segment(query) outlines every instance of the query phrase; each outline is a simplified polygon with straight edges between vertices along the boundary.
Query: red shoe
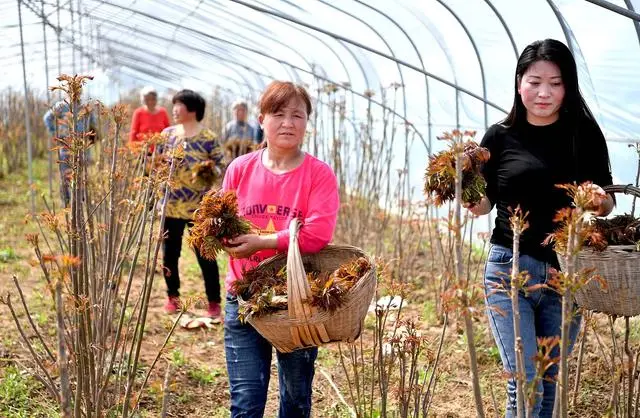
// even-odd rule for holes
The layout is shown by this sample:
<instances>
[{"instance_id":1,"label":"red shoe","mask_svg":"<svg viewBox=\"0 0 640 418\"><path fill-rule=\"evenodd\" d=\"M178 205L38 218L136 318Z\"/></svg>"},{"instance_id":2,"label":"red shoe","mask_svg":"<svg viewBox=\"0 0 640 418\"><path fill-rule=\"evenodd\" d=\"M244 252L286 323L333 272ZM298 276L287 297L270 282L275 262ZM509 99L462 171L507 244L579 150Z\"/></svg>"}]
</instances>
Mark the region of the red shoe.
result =
<instances>
[{"instance_id":1,"label":"red shoe","mask_svg":"<svg viewBox=\"0 0 640 418\"><path fill-rule=\"evenodd\" d=\"M165 312L169 314L174 314L179 310L181 309L181 302L178 296L169 296L166 303L164 307Z\"/></svg>"},{"instance_id":2,"label":"red shoe","mask_svg":"<svg viewBox=\"0 0 640 418\"><path fill-rule=\"evenodd\" d=\"M208 306L207 315L209 317L213 319L220 319L221 317L221 307L219 303L217 302L209 302Z\"/></svg>"}]
</instances>

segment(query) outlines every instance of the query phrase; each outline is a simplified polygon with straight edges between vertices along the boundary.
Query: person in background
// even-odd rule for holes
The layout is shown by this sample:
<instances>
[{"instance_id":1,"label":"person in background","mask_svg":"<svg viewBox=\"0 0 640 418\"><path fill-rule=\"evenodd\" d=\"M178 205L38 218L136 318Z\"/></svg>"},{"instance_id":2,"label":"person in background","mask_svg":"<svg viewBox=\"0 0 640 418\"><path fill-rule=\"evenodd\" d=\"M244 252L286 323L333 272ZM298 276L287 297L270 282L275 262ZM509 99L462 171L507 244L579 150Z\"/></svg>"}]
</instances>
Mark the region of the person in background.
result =
<instances>
[{"instance_id":1,"label":"person in background","mask_svg":"<svg viewBox=\"0 0 640 418\"><path fill-rule=\"evenodd\" d=\"M248 122L248 106L246 102L242 100L237 100L232 104L233 120L229 121L224 128L221 143L224 150L226 159L229 162L238 157L254 150L256 145L260 143L258 136L258 131L257 127Z\"/></svg>"},{"instance_id":2,"label":"person in background","mask_svg":"<svg viewBox=\"0 0 640 418\"><path fill-rule=\"evenodd\" d=\"M60 174L60 190L63 207L69 207L71 200L71 182L73 170L71 164L72 153L69 147L63 145L53 137L63 141L70 135L71 131L69 127L73 125L71 108L67 101L62 100L55 103L45 114L43 118L48 132L52 138L51 142L53 146L58 148L58 162ZM94 143L97 137L96 131L97 127L95 115L92 111L86 116L80 118L81 108L81 104L77 103L73 109L76 116L75 132L78 134L90 133L88 140L88 146ZM85 155L89 159L89 152L87 148Z\"/></svg>"},{"instance_id":3,"label":"person in background","mask_svg":"<svg viewBox=\"0 0 640 418\"><path fill-rule=\"evenodd\" d=\"M614 199L600 187L613 184L606 140L579 90L576 62L568 47L556 40L547 39L529 44L519 57L516 68L514 101L510 112L504 121L489 127L480 145L487 148L492 155L482 170L487 183L486 196L469 210L476 215L488 214L495 205L497 212L484 274L485 296L490 326L508 376L506 416L510 418L525 412L516 410L516 359L512 304L509 293L500 291L501 286L510 288L510 273L513 257L513 235L510 225L510 209L520 206L530 227L523 232L520 241L520 271L527 271L530 276L526 286L546 285L551 269L561 270L556 255L551 245L546 246L541 243L555 228L554 217L558 210L571 206L571 198L556 184L591 181L594 192L601 196L601 203L592 210L600 217L610 213L614 205ZM541 288L518 295L526 379L529 384L536 375L535 357L538 352L537 338L560 336L562 320L562 297L552 289ZM558 366L554 364L545 371L544 378L537 382L533 417L548 418L553 414ZM582 320L579 313L575 312L570 328L570 347L575 341ZM552 358L560 355L557 345L550 354Z\"/></svg>"},{"instance_id":4,"label":"person in background","mask_svg":"<svg viewBox=\"0 0 640 418\"><path fill-rule=\"evenodd\" d=\"M173 97L173 115L176 125L166 128L161 134L167 138L160 152L179 147L183 147L183 156L174 169L173 186L164 198L166 202L166 215L164 227L165 239L163 243L163 267L168 295L164 310L168 313L174 313L181 308L180 295L180 280L178 266L181 251L184 228L192 225L193 212L197 209L201 200L212 185L194 177L194 170L198 164L212 163L215 176L221 177L223 171L221 166L222 156L216 136L211 130L202 126L201 122L204 116L205 102L201 95L191 90L182 90ZM216 319L221 319L219 270L216 261L207 260L195 249L197 260L202 271L208 303L207 316Z\"/></svg>"},{"instance_id":5,"label":"person in background","mask_svg":"<svg viewBox=\"0 0 640 418\"><path fill-rule=\"evenodd\" d=\"M249 122L253 125L256 132L256 136L255 140L257 144L261 147L266 146L264 142L264 130L260 124L256 119L255 121ZM256 107L255 112L257 114L261 113L260 112L259 108Z\"/></svg>"},{"instance_id":6,"label":"person in background","mask_svg":"<svg viewBox=\"0 0 640 418\"><path fill-rule=\"evenodd\" d=\"M304 88L290 82L274 81L266 89L261 98L259 121L264 128L266 147L236 158L227 168L223 182L223 191L233 190L236 194L241 215L260 229L259 233L242 235L229 241L229 248L224 249L230 254L229 269L225 284L227 290L224 331L226 359L230 385L231 417L262 417L267 399L273 346L250 325L241 323L238 318L238 295L233 294L232 285L245 272L276 253L287 251L289 243L289 222L298 217L302 222L298 242L302 253L317 253L332 240L337 218L339 203L337 179L329 165L301 150L309 115L312 110L309 95ZM314 347L287 353L277 352L280 398L280 417L310 417L312 385L318 348Z\"/></svg>"},{"instance_id":7,"label":"person in background","mask_svg":"<svg viewBox=\"0 0 640 418\"><path fill-rule=\"evenodd\" d=\"M140 97L143 104L134 111L132 118L131 127L129 135L129 139L132 143L144 141L148 135L161 132L170 125L169 117L167 111L162 107L157 105L158 97L157 92L151 87L144 87L140 93Z\"/></svg>"}]
</instances>

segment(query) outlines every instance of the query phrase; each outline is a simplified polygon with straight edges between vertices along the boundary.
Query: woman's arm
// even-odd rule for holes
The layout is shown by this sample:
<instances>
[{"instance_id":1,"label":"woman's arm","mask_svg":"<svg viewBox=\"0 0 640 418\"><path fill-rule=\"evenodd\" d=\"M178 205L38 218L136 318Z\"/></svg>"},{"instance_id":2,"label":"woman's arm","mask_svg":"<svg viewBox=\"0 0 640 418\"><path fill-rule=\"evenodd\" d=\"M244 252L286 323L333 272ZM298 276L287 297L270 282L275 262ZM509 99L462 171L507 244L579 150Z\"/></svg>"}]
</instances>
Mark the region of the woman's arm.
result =
<instances>
[{"instance_id":1,"label":"woman's arm","mask_svg":"<svg viewBox=\"0 0 640 418\"><path fill-rule=\"evenodd\" d=\"M136 109L133 114L130 132L129 135L129 139L132 143L133 142L137 140L137 136L139 132L140 128L140 112Z\"/></svg>"},{"instance_id":2,"label":"woman's arm","mask_svg":"<svg viewBox=\"0 0 640 418\"><path fill-rule=\"evenodd\" d=\"M335 228L340 204L336 177L331 168L323 163L322 170L314 170L314 182L307 206L307 212L302 220L303 224L298 235L298 244L302 253L314 253L319 251L331 242ZM287 250L289 245L289 228L277 232L277 250L282 251Z\"/></svg>"},{"instance_id":3,"label":"woman's arm","mask_svg":"<svg viewBox=\"0 0 640 418\"><path fill-rule=\"evenodd\" d=\"M474 214L474 215L479 216L485 215L491 212L492 206L489 200L486 196L483 196L478 204L465 206L468 210Z\"/></svg>"},{"instance_id":4,"label":"woman's arm","mask_svg":"<svg viewBox=\"0 0 640 418\"><path fill-rule=\"evenodd\" d=\"M489 149L490 157L488 161L482 166L481 173L486 182L486 187L485 194L477 204L473 205L463 205L476 216L481 216L490 213L493 207L492 201L496 200L497 189L497 169L499 157L499 150L497 146L498 142L495 133L498 128L494 125L486 132L479 146Z\"/></svg>"},{"instance_id":5,"label":"woman's arm","mask_svg":"<svg viewBox=\"0 0 640 418\"><path fill-rule=\"evenodd\" d=\"M55 135L56 128L55 123L56 114L55 113L53 109L49 109L45 114L43 119L48 132L51 136Z\"/></svg>"},{"instance_id":6,"label":"woman's arm","mask_svg":"<svg viewBox=\"0 0 640 418\"><path fill-rule=\"evenodd\" d=\"M612 211L615 205L615 202L613 197L611 194L607 194L601 205L599 207L595 212L597 216L605 216L609 215Z\"/></svg>"},{"instance_id":7,"label":"woman's arm","mask_svg":"<svg viewBox=\"0 0 640 418\"><path fill-rule=\"evenodd\" d=\"M589 181L600 187L604 187L613 184L613 179L607 143L603 133L596 121L591 119L587 119L582 123L577 135L579 139L578 143L579 149L578 155L573 158L578 158L579 170L577 174L579 183ZM603 202L597 213L602 213L604 217L612 210L615 205L615 197L611 194L607 194L608 198Z\"/></svg>"},{"instance_id":8,"label":"woman's arm","mask_svg":"<svg viewBox=\"0 0 640 418\"><path fill-rule=\"evenodd\" d=\"M164 129L170 126L170 122L169 117L167 110L163 107L160 108L163 116L163 126L162 128Z\"/></svg>"}]
</instances>

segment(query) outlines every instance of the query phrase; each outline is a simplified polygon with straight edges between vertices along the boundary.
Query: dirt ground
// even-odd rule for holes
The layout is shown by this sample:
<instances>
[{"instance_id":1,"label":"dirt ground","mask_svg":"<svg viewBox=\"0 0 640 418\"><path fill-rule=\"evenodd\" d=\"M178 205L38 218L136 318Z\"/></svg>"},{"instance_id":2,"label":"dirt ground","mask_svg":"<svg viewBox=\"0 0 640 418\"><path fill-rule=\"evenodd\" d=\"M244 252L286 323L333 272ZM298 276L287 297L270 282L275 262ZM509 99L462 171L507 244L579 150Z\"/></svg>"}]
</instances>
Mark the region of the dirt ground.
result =
<instances>
[{"instance_id":1,"label":"dirt ground","mask_svg":"<svg viewBox=\"0 0 640 418\"><path fill-rule=\"evenodd\" d=\"M169 417L227 417L229 400L222 332L220 325L211 329L186 330L179 327L152 375L148 390L141 400L141 416L159 417L162 401L162 385L167 365L171 364L173 370L170 388ZM0 180L0 294L15 293L11 277L15 274L19 280L40 328L49 332L53 330L53 315L45 295L44 279L39 268L29 264L34 257L24 237L25 233L35 232L33 224L25 224L23 220L29 207L26 179L20 174ZM473 417L475 413L465 338L454 320L447 334L432 413L433 417ZM606 367L606 358L591 331L587 340L581 385L572 417L602 417L611 396L612 374ZM350 416L329 381L334 381L344 397L348 398L337 345L320 348L313 390L314 417L345 417ZM487 416L496 416L491 393L499 410L503 409L505 380L501 370L499 356L489 332L486 321L483 317L475 323L483 392ZM142 358L148 365L156 355L174 318L164 313L165 288L162 276L158 273L155 278ZM20 341L6 306L0 304L0 377L5 376L3 371L13 366L23 369L31 367L28 353ZM420 324L423 333L435 343L441 331L425 292L417 291L409 299L406 317L421 317ZM181 259L182 291L185 297L203 298L205 292L194 255L185 245ZM55 409L43 389L36 384L31 392L30 401L25 410L9 416L56 416L41 411ZM273 364L266 416L278 416L277 368ZM602 342L607 348L610 344L607 320L603 317L596 320L595 327ZM45 163L40 162L36 170L36 188L47 192ZM12 402L10 394L0 395L0 408ZM635 344L640 340L640 325L633 321ZM39 409L34 404L48 404L49 408Z\"/></svg>"}]
</instances>

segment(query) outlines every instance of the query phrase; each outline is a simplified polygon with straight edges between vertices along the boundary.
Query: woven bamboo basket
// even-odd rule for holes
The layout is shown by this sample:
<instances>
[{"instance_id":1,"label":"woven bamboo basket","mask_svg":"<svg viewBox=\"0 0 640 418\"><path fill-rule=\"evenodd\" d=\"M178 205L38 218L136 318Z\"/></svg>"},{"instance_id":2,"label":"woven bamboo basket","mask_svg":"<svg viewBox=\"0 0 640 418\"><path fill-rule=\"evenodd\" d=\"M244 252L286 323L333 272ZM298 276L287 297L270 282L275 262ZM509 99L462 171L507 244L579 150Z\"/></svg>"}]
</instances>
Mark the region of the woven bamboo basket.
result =
<instances>
[{"instance_id":1,"label":"woven bamboo basket","mask_svg":"<svg viewBox=\"0 0 640 418\"><path fill-rule=\"evenodd\" d=\"M640 314L640 254L634 245L611 245L601 252L590 249L583 249L578 255L576 269L592 268L606 280L606 287L602 289L596 281L591 281L574 294L575 299L577 304L585 309L617 316L634 316ZM631 186L614 185L603 187L608 192L630 194L640 198L640 188ZM564 271L566 266L564 257L557 256L561 267Z\"/></svg>"},{"instance_id":2,"label":"woven bamboo basket","mask_svg":"<svg viewBox=\"0 0 640 418\"><path fill-rule=\"evenodd\" d=\"M316 254L301 255L298 244L299 219L293 219L290 225L290 241L288 254L279 254L260 263L256 269L273 269L277 271L286 264L287 280L288 309L279 311L263 316L249 318L248 322L280 352L291 352L298 349L311 347L339 341L352 342L359 337L363 327L363 323L375 291L376 283L375 264L370 259L372 267L349 291L344 303L334 313L311 306L311 290L306 277L305 269L323 272L334 272L341 264L358 257L368 257L360 248L346 245L329 245ZM239 296L238 301L241 308L248 303Z\"/></svg>"}]
</instances>

